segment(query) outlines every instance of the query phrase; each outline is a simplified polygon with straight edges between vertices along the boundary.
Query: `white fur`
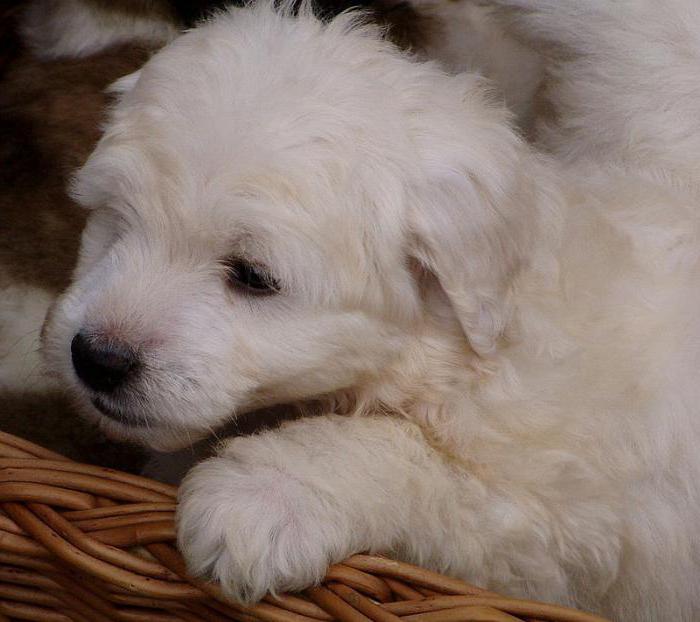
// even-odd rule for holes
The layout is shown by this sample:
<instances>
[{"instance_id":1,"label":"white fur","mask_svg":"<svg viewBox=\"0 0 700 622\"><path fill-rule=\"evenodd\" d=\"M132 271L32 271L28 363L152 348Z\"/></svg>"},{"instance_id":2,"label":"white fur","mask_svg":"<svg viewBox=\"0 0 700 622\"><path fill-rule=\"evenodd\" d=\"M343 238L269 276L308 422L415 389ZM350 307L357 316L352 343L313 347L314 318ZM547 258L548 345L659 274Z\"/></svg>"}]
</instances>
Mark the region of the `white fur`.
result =
<instances>
[{"instance_id":1,"label":"white fur","mask_svg":"<svg viewBox=\"0 0 700 622\"><path fill-rule=\"evenodd\" d=\"M691 0L590 0L581 3L553 0L539 2L498 0L494 4L526 11L517 13L515 24L518 33L542 50L547 50L554 56L548 67L551 86L549 96L560 118L543 139L544 146L573 162L588 157L598 160L603 153L607 159L629 163L635 169L643 169L661 177L678 176L678 181L689 179L695 189L700 179L700 135L696 121L700 113L697 72L698 64L700 4Z\"/></svg>"},{"instance_id":2,"label":"white fur","mask_svg":"<svg viewBox=\"0 0 700 622\"><path fill-rule=\"evenodd\" d=\"M6 282L0 288L0 391L35 391L51 387L53 382L45 375L39 348L40 329L54 296L48 291L34 287Z\"/></svg>"},{"instance_id":3,"label":"white fur","mask_svg":"<svg viewBox=\"0 0 700 622\"><path fill-rule=\"evenodd\" d=\"M432 20L428 29L426 42L421 52L427 59L437 60L451 73L470 71L480 72L494 83L509 109L513 111L521 127L529 128L533 120L535 95L544 77L544 66L542 56L534 49L525 45L505 29L493 8L471 0L413 0L411 3L419 14Z\"/></svg>"},{"instance_id":4,"label":"white fur","mask_svg":"<svg viewBox=\"0 0 700 622\"><path fill-rule=\"evenodd\" d=\"M161 45L171 41L178 33L177 25L165 16L140 14L119 8L100 5L84 0L31 0L23 14L20 26L24 39L38 56L45 59L68 57L82 57L97 53L111 46L131 42L139 42Z\"/></svg>"},{"instance_id":5,"label":"white fur","mask_svg":"<svg viewBox=\"0 0 700 622\"><path fill-rule=\"evenodd\" d=\"M218 577L231 596L252 601L270 590L297 588L319 579L327 565L360 550L385 551L507 592L591 608L623 621L699 620L700 540L700 381L700 229L695 145L700 115L686 116L700 98L642 97L646 116L637 136L649 149L622 151L613 140L569 147L565 167L546 160L522 142L476 76L447 76L436 65L414 62L345 15L324 26L307 14L288 18L264 4L225 13L179 39L152 58L115 108L102 141L76 179L74 195L92 210L74 283L49 319L44 346L49 361L109 432L160 447L176 446L262 404L324 396L329 414L223 444L220 455L195 467L181 488L180 545L193 571ZM142 374L110 403L142 421L139 427L118 424L93 410L70 365L70 340L79 329L125 341L141 352ZM655 49L654 32L623 29L637 20L638 3L590 3L591 28L569 29L567 19L579 2L532 3L546 8L547 32L581 36L594 49L616 23L620 48L641 65L654 62L638 50ZM637 83L627 81L627 61L609 55L600 69L620 99L581 88L581 109L607 121L606 134L623 140ZM233 254L267 265L282 285L280 295L255 298L228 289L219 262ZM700 67L700 39L685 40L683 64L669 54L665 79L688 88ZM684 19L696 9L691 0L674 0L679 30L700 22ZM644 3L645 19L670 20L669 8ZM575 117L562 116L562 142ZM688 137L676 143L677 124L683 124ZM586 141L585 116L575 140Z\"/></svg>"}]
</instances>

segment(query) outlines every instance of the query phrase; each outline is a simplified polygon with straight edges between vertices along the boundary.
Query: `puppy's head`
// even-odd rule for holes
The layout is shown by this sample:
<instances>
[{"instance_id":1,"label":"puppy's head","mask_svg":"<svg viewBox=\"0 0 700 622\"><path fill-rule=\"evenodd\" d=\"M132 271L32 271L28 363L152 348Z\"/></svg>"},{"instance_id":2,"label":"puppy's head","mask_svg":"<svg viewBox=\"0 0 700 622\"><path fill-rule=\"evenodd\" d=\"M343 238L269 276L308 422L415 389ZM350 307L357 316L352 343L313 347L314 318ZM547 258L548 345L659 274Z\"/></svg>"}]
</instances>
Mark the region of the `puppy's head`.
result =
<instances>
[{"instance_id":1,"label":"puppy's head","mask_svg":"<svg viewBox=\"0 0 700 622\"><path fill-rule=\"evenodd\" d=\"M292 17L260 5L223 14L179 39L152 58L141 71L116 85L122 93L99 145L75 179L73 194L91 211L73 284L52 311L43 334L48 362L109 432L166 449L202 436L235 414L258 407L346 390L378 378L414 341L433 304L416 279L416 266L431 273L477 356L489 355L507 319L508 283L527 256L535 220L530 156L505 123L503 113L488 103L476 77L447 78L434 66L413 62L347 15L323 25L309 14Z\"/></svg>"}]
</instances>

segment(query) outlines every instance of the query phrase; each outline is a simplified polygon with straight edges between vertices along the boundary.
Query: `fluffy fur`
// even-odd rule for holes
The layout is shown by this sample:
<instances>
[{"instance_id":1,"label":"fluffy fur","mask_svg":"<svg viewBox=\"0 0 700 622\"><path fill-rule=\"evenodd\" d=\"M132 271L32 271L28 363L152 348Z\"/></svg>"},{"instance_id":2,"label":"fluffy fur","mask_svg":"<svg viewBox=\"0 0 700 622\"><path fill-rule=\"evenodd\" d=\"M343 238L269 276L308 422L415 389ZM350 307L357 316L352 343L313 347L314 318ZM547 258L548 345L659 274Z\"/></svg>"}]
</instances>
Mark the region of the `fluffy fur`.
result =
<instances>
[{"instance_id":1,"label":"fluffy fur","mask_svg":"<svg viewBox=\"0 0 700 622\"><path fill-rule=\"evenodd\" d=\"M508 108L514 113L519 126L529 132L535 116L536 95L544 77L544 66L541 54L508 31L495 8L472 0L414 0L412 4L416 13L422 16L430 26L418 50L425 59L439 61L446 70L452 73L467 71L478 72L489 78L502 96Z\"/></svg>"},{"instance_id":2,"label":"fluffy fur","mask_svg":"<svg viewBox=\"0 0 700 622\"><path fill-rule=\"evenodd\" d=\"M177 447L260 405L322 396L327 415L295 421L276 430L223 442L219 455L194 467L182 486L178 539L192 571L220 578L227 593L250 602L270 590L296 589L320 579L328 564L361 550L383 551L508 592L591 608L623 621L699 619L700 537L699 381L700 327L698 184L700 10L693 1L501 1L522 35L543 33L566 53L549 69L562 78L552 96L559 113L547 145L563 160L561 166L534 152L509 126L507 113L491 99L482 79L471 75L448 76L435 65L412 61L348 15L324 25L306 12L294 19L263 4L222 14L156 53L139 74L120 83L121 96L101 141L75 180L73 195L91 211L74 282L50 315L43 345L50 364L84 401L87 412L113 434L161 447ZM70 362L70 342L77 332L130 345L139 355L140 372L101 403L105 415L90 405L93 394L78 382ZM222 262L234 255L268 268L282 286L278 295L254 297L229 288Z\"/></svg>"}]
</instances>

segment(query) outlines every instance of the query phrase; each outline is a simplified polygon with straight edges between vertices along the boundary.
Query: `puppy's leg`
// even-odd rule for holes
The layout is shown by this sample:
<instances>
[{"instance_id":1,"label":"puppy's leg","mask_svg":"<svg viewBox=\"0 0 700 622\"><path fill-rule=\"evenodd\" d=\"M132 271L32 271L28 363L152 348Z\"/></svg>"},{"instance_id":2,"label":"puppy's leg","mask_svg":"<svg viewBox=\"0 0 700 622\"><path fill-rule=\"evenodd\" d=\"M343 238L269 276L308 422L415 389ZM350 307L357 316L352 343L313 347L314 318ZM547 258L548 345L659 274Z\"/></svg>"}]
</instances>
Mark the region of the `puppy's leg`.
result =
<instances>
[{"instance_id":1,"label":"puppy's leg","mask_svg":"<svg viewBox=\"0 0 700 622\"><path fill-rule=\"evenodd\" d=\"M551 55L549 98L555 109L557 121L554 131L545 136L548 145L560 155L578 157L582 155L623 161L637 168L661 167L668 172L700 179L700 6L696 0L494 0L493 4L503 8L519 34Z\"/></svg>"},{"instance_id":2,"label":"puppy's leg","mask_svg":"<svg viewBox=\"0 0 700 622\"><path fill-rule=\"evenodd\" d=\"M392 551L403 537L418 513L423 517L427 511L420 506L445 493L450 481L444 466L425 443L417 429L407 422L387 418L353 418L330 416L301 420L263 434L232 439L225 444L219 455L196 466L182 484L178 526L179 544L193 572L208 574L221 581L225 590L239 601L259 600L267 591L298 590L321 580L328 566L362 550Z\"/></svg>"},{"instance_id":3,"label":"puppy's leg","mask_svg":"<svg viewBox=\"0 0 700 622\"><path fill-rule=\"evenodd\" d=\"M567 520L578 527L568 534L578 542L567 541L559 520L533 496L518 489L508 492L508 482L488 486L469 465L434 450L414 423L388 417L348 417L326 416L295 421L271 432L228 440L217 457L208 459L194 468L182 484L178 520L178 542L192 572L220 580L226 593L241 601L255 601L270 591L298 590L320 581L330 564L362 551L383 552L513 594L574 603L566 566L587 565L599 581L603 573L595 564L614 567L615 542L606 535L614 531L605 521L609 513L582 524L573 508ZM582 508L587 517L594 511L582 500L571 498L569 506ZM591 576L580 567L576 572L592 585ZM605 540L603 547L590 544L594 539ZM555 503L555 514L561 512L560 503Z\"/></svg>"},{"instance_id":4,"label":"puppy's leg","mask_svg":"<svg viewBox=\"0 0 700 622\"><path fill-rule=\"evenodd\" d=\"M226 592L238 600L251 601L261 598L268 590L279 591L301 589L321 580L329 565L361 551L383 551L439 568L449 567L438 556L461 554L459 530L473 531L459 504L468 494L465 475L458 477L426 443L422 434L412 423L387 417L355 417L327 416L301 420L257 436L236 438L226 443L218 457L207 460L193 469L182 486L178 526L179 543L192 571L211 575L221 581ZM473 551L463 551L464 559L479 558Z\"/></svg>"}]
</instances>

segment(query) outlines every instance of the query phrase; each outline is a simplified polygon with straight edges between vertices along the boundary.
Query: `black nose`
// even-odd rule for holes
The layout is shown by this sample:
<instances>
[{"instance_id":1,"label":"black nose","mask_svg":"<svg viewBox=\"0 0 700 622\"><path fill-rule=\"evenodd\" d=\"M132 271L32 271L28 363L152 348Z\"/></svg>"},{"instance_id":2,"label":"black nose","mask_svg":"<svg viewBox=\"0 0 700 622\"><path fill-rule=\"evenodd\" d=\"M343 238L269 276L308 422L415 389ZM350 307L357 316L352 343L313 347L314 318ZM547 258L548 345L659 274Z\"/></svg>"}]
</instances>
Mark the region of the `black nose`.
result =
<instances>
[{"instance_id":1,"label":"black nose","mask_svg":"<svg viewBox=\"0 0 700 622\"><path fill-rule=\"evenodd\" d=\"M78 332L73 339L71 345L72 362L77 375L87 387L99 392L108 393L120 386L133 372L137 365L137 360L134 352L119 344L111 341L93 340Z\"/></svg>"}]
</instances>

